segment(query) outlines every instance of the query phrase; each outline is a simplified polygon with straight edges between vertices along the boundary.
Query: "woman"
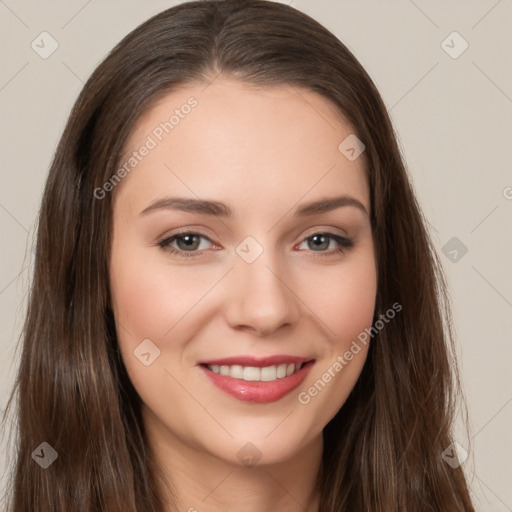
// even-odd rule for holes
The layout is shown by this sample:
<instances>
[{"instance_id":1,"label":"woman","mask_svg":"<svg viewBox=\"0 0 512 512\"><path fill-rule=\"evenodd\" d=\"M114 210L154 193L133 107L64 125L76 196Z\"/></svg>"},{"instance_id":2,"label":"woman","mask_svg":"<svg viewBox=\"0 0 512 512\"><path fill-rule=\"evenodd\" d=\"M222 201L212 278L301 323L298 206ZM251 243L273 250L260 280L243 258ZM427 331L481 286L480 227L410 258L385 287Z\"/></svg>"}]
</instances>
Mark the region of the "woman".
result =
<instances>
[{"instance_id":1,"label":"woman","mask_svg":"<svg viewBox=\"0 0 512 512\"><path fill-rule=\"evenodd\" d=\"M205 0L172 7L142 24L120 42L90 77L74 106L51 167L40 212L35 270L24 331L22 358L12 400L17 392L19 435L9 511L43 510L90 511L264 510L353 511L474 511L461 465L447 463L442 454L453 446L451 432L458 383L445 281L406 172L384 104L370 78L348 49L316 21L288 6L257 0Z\"/></svg>"}]
</instances>

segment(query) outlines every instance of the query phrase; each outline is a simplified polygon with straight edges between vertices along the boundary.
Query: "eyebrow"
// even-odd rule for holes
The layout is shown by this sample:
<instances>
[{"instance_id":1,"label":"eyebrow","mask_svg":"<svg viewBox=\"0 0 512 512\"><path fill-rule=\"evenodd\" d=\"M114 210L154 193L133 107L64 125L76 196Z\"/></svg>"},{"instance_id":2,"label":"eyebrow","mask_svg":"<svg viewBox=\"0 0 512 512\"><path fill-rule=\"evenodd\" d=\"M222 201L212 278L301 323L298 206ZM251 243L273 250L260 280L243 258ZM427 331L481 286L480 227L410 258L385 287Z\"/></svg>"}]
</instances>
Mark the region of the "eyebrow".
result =
<instances>
[{"instance_id":1,"label":"eyebrow","mask_svg":"<svg viewBox=\"0 0 512 512\"><path fill-rule=\"evenodd\" d=\"M224 203L218 201L199 199L176 197L165 197L155 201L139 213L139 215L146 215L155 210L174 210L192 213L197 213L223 217L232 217L234 212ZM348 195L344 195L307 202L295 210L294 217L305 217L328 212L341 207L354 207L358 209L368 216L370 216L365 206L357 199Z\"/></svg>"}]
</instances>

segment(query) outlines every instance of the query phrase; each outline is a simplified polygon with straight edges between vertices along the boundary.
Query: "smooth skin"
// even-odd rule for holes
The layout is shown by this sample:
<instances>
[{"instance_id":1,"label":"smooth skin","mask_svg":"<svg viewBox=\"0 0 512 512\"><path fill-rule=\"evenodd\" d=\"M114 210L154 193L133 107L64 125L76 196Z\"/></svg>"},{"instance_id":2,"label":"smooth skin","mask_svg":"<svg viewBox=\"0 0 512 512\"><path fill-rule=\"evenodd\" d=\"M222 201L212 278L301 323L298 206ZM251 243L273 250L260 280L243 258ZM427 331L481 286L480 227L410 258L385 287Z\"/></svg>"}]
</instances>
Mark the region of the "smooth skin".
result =
<instances>
[{"instance_id":1,"label":"smooth skin","mask_svg":"<svg viewBox=\"0 0 512 512\"><path fill-rule=\"evenodd\" d=\"M318 497L312 492L323 449L322 430L344 404L359 376L367 356L367 345L305 405L297 397L316 383L365 328L372 326L377 286L377 273L370 219L369 189L361 157L351 162L337 147L353 131L325 98L311 91L283 85L257 89L234 79L219 77L210 84L193 84L167 94L140 118L128 141L126 155L138 150L159 125L193 96L198 102L115 188L110 280L120 350L132 383L143 401L143 417L151 448L174 488L181 511L239 511L242 503L245 512L318 510ZM279 353L316 359L303 385L276 402L261 404L237 400L215 387L197 364L201 361L237 355L269 356ZM170 196L223 202L233 212L231 217L159 207L141 214L151 203ZM366 210L349 205L303 217L294 217L294 211L309 202L344 195L358 200ZM133 353L146 338L161 352L147 367ZM236 250L250 236L264 251L250 264ZM248 467L236 454L250 442L260 460ZM197 234L186 240L177 238L163 248L157 243L183 231ZM353 247L342 247L333 237L312 236L326 232L353 240Z\"/></svg>"}]
</instances>

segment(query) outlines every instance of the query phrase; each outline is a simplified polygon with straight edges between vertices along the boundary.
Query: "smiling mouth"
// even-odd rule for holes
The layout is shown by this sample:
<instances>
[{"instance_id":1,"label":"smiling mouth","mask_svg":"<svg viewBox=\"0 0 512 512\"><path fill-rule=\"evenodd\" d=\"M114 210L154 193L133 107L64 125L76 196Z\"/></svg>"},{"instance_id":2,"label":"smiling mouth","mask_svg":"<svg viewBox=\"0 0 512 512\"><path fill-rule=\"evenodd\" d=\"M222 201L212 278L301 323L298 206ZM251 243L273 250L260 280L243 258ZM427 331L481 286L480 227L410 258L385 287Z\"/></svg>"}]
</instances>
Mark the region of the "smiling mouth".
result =
<instances>
[{"instance_id":1,"label":"smiling mouth","mask_svg":"<svg viewBox=\"0 0 512 512\"><path fill-rule=\"evenodd\" d=\"M216 360L199 362L199 367L210 382L223 392L241 401L261 404L274 402L288 395L295 389L302 384L316 360L292 356L279 355L261 358L246 356L238 356Z\"/></svg>"},{"instance_id":2,"label":"smiling mouth","mask_svg":"<svg viewBox=\"0 0 512 512\"><path fill-rule=\"evenodd\" d=\"M235 365L226 365L202 364L206 369L216 374L222 375L236 379L246 381L253 381L270 382L287 377L296 373L307 363L284 363L277 365L271 365L262 367Z\"/></svg>"}]
</instances>

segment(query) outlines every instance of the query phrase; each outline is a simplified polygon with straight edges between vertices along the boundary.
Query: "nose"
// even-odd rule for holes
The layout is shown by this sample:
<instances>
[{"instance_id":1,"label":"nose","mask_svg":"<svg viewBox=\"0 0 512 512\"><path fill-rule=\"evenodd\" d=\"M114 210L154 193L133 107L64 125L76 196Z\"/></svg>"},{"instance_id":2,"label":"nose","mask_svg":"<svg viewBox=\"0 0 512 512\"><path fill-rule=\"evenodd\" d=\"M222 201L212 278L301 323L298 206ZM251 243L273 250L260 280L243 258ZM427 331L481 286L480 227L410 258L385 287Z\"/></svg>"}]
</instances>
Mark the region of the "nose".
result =
<instances>
[{"instance_id":1,"label":"nose","mask_svg":"<svg viewBox=\"0 0 512 512\"><path fill-rule=\"evenodd\" d=\"M235 267L230 274L230 284L229 299L226 305L225 310L227 321L232 328L254 332L259 336L269 336L285 325L292 325L297 322L300 316L299 301L293 290L293 286L288 272L283 272L283 265L277 265L276 259L271 256L270 251L264 251L254 262L248 263L236 255Z\"/></svg>"}]
</instances>

